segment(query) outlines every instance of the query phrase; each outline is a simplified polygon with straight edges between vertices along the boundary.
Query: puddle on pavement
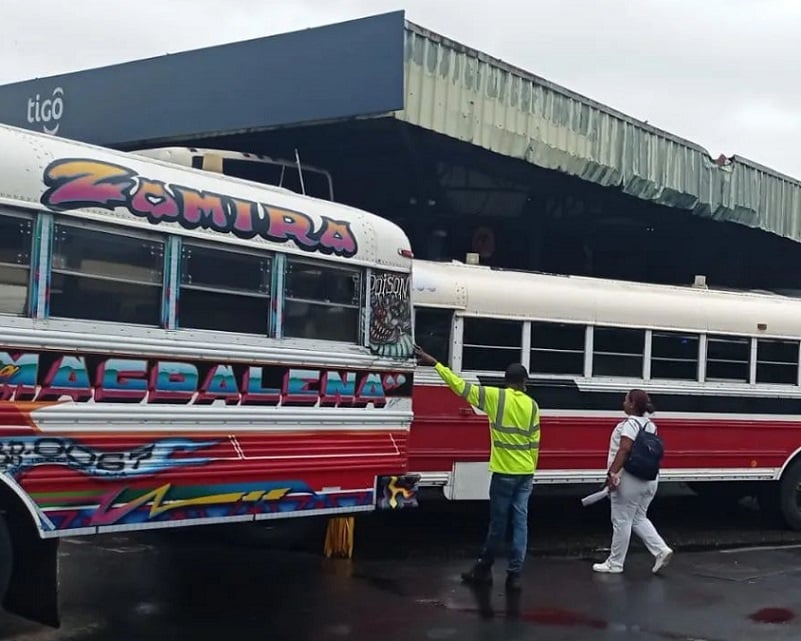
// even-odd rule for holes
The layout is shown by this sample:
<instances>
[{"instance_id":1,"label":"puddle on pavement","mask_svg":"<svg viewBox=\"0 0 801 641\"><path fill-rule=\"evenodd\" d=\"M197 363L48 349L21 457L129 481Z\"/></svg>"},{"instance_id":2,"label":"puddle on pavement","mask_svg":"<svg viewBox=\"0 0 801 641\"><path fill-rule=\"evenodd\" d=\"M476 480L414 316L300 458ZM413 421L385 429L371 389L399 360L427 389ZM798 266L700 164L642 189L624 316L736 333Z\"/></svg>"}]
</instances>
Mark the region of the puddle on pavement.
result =
<instances>
[{"instance_id":1,"label":"puddle on pavement","mask_svg":"<svg viewBox=\"0 0 801 641\"><path fill-rule=\"evenodd\" d=\"M606 630L619 633L650 633L656 637L672 641L696 641L696 637L681 633L674 633L669 631L651 630L630 624L616 624L578 612L559 608L539 608L518 610L514 599L507 599L506 608L495 609L489 602L488 594L484 595L477 595L479 603L475 605L466 605L434 599L417 599L415 603L457 612L476 614L485 619L497 617L548 626L561 627L579 627L597 630ZM791 611L778 608L770 608L759 612L765 614L771 622L785 622L790 619L776 621L789 613L791 619L795 617ZM709 637L703 637L708 641L714 641Z\"/></svg>"},{"instance_id":2,"label":"puddle on pavement","mask_svg":"<svg viewBox=\"0 0 801 641\"><path fill-rule=\"evenodd\" d=\"M547 625L560 626L582 626L597 629L605 629L608 622L572 611L552 608L538 608L531 610L523 611L517 616L520 620Z\"/></svg>"},{"instance_id":3,"label":"puddle on pavement","mask_svg":"<svg viewBox=\"0 0 801 641\"><path fill-rule=\"evenodd\" d=\"M761 609L751 614L748 618L757 623L778 624L787 623L795 618L795 612L786 608L770 607Z\"/></svg>"}]
</instances>

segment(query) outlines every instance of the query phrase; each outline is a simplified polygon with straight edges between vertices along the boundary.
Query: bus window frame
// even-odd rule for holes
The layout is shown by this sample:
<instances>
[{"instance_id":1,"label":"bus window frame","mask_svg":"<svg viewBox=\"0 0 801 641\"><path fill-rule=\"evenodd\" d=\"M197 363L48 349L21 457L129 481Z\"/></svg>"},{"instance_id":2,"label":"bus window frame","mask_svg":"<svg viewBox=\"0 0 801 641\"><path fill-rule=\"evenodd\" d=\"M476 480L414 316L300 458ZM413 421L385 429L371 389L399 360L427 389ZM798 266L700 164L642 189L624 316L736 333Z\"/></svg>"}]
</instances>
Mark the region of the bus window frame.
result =
<instances>
[{"instance_id":1,"label":"bus window frame","mask_svg":"<svg viewBox=\"0 0 801 641\"><path fill-rule=\"evenodd\" d=\"M285 253L282 263L280 303L277 310L280 317L281 337L289 340L312 341L322 341L346 345L356 345L360 347L365 347L368 339L369 325L365 325L365 319L369 319L369 312L364 312L369 306L369 282L370 267L362 265L351 265L294 254ZM359 297L357 304L330 303L312 299L291 297L287 295L287 286L289 271L292 262L319 267L323 269L328 268L334 271L348 272L359 277L360 281L355 289ZM304 336L287 336L285 329L284 317L287 307L287 301L294 301L320 307L353 309L357 311L356 336L355 340L338 340L316 336L312 337Z\"/></svg>"},{"instance_id":2,"label":"bus window frame","mask_svg":"<svg viewBox=\"0 0 801 641\"><path fill-rule=\"evenodd\" d=\"M176 284L170 289L176 293L176 298L173 309L176 317L176 329L181 331L222 333L234 336L251 336L275 338L272 309L274 304L275 292L274 287L276 263L276 252L269 250L262 250L248 246L240 246L232 243L216 242L204 238L188 237L182 237L176 259L178 264ZM181 291L185 288L192 290L260 299L266 301L264 328L264 333L238 332L221 329L200 328L181 326L180 317L176 310L181 308ZM268 261L269 267L269 292L265 294L251 293L244 290L229 290L223 287L204 285L187 284L183 282L184 270L184 252L190 246L215 252L239 254Z\"/></svg>"},{"instance_id":3,"label":"bus window frame","mask_svg":"<svg viewBox=\"0 0 801 641\"><path fill-rule=\"evenodd\" d=\"M523 353L522 353L524 338L526 327L526 320L518 317L511 318L507 317L499 317L483 315L462 315L461 332L461 366L464 362L465 348L476 349L496 349L511 353L517 349L517 359L508 361L507 365L515 362L522 363ZM520 333L517 346L492 345L472 343L467 346L464 342L465 323L470 320L516 323L520 325L519 329ZM492 374L504 373L505 366L504 369L468 368L464 371L487 373Z\"/></svg>"},{"instance_id":4,"label":"bus window frame","mask_svg":"<svg viewBox=\"0 0 801 641\"><path fill-rule=\"evenodd\" d=\"M647 330L646 339L649 359L648 361L649 365L648 372L649 376L646 380L664 383L677 382L700 382L700 374L699 365L702 355L702 349L701 345L703 334L696 331L679 329L675 329L654 328ZM654 335L661 336L680 337L697 339L697 346L695 352L695 374L694 378L674 378L661 376L657 377L653 375L654 356L653 355L653 341ZM655 357L659 361L677 361L686 363L690 363L693 361L688 361L675 356L660 356Z\"/></svg>"},{"instance_id":5,"label":"bus window frame","mask_svg":"<svg viewBox=\"0 0 801 641\"><path fill-rule=\"evenodd\" d=\"M524 364L531 375L541 377L573 378L584 376L586 369L587 347L587 324L582 322L573 322L557 319L533 319L528 321L529 329L527 333L529 362ZM536 341L532 341L537 331L537 325L570 326L583 333L582 350L577 350L536 346ZM534 351L566 353L581 355L581 366L578 371L566 373L540 371L531 366L531 356Z\"/></svg>"},{"instance_id":6,"label":"bus window frame","mask_svg":"<svg viewBox=\"0 0 801 641\"><path fill-rule=\"evenodd\" d=\"M32 315L35 305L33 294L38 291L38 281L36 281L37 267L36 237L38 221L36 213L5 206L0 206L0 217L7 219L16 219L21 222L27 222L29 226L28 232L29 238L27 256L28 260L27 265L23 264L2 262L3 266L13 269L28 269L25 296L25 302L21 313L0 312L1 316L9 318L28 318Z\"/></svg>"},{"instance_id":7,"label":"bus window frame","mask_svg":"<svg viewBox=\"0 0 801 641\"><path fill-rule=\"evenodd\" d=\"M706 332L705 375L705 382L720 385L752 385L753 378L755 371L752 366L755 345L753 336L738 334L733 334L714 332L710 333ZM745 364L747 373L744 379L737 379L716 377L715 379L710 381L708 373L709 359L709 345L710 337L712 341L719 343L746 344L747 346L748 361L731 361L731 359L714 358L712 363L726 363L731 362Z\"/></svg>"},{"instance_id":8,"label":"bus window frame","mask_svg":"<svg viewBox=\"0 0 801 641\"><path fill-rule=\"evenodd\" d=\"M166 231L143 229L137 226L122 225L113 221L101 222L68 215L55 215L49 229L48 250L47 290L49 294L47 301L47 317L55 320L99 323L148 329L163 328L163 312L167 290L165 286L165 274L167 270L166 255L169 235ZM89 275L76 270L56 268L53 263L57 238L57 229L59 225L79 230L118 236L128 239L135 238L147 242L152 242L161 245L161 277L158 283L93 274ZM56 315L51 314L53 274L61 274L110 282L118 282L159 288L159 311L157 323L147 324L116 320L104 320Z\"/></svg>"},{"instance_id":9,"label":"bus window frame","mask_svg":"<svg viewBox=\"0 0 801 641\"><path fill-rule=\"evenodd\" d=\"M801 340L790 338L782 338L761 336L759 337L753 337L753 359L752 366L753 372L752 383L755 385L777 385L785 387L796 387L801 385ZM793 363L781 361L768 361L764 359L760 360L759 355L759 346L760 342L771 343L782 343L795 344L795 359ZM794 382L770 382L758 380L758 368L760 364L765 365L795 365L795 371Z\"/></svg>"},{"instance_id":10,"label":"bus window frame","mask_svg":"<svg viewBox=\"0 0 801 641\"><path fill-rule=\"evenodd\" d=\"M455 318L458 310L454 308L442 306L418 305L413 305L412 313L413 323L412 329L416 344L419 344L418 323L418 314L421 310L432 311L437 311L449 314L448 333L445 338L446 348L445 353L440 354L430 353L437 358L442 359L454 366L454 371L459 371L453 361L457 348L454 338L454 332Z\"/></svg>"},{"instance_id":11,"label":"bus window frame","mask_svg":"<svg viewBox=\"0 0 801 641\"><path fill-rule=\"evenodd\" d=\"M648 329L641 326L624 326L616 325L598 324L591 326L593 334L591 364L591 378L608 378L638 380L643 380L646 370L645 359L646 351L647 333ZM610 331L635 332L640 332L642 335L642 344L639 353L631 352L613 352L606 350L602 352L598 352L596 348L596 334L599 329L602 332ZM610 356L613 358L640 358L639 374L635 376L620 374L596 374L596 356Z\"/></svg>"}]
</instances>

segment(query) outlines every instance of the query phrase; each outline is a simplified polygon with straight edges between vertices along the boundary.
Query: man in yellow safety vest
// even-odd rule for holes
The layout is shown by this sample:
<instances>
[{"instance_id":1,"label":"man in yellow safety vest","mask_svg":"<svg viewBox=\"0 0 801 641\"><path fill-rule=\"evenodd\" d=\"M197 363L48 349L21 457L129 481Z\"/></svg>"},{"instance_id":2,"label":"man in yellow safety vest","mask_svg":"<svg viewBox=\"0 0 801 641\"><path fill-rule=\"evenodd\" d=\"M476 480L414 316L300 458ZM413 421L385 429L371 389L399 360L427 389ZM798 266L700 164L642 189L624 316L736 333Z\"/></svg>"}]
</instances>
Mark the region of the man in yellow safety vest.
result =
<instances>
[{"instance_id":1,"label":"man in yellow safety vest","mask_svg":"<svg viewBox=\"0 0 801 641\"><path fill-rule=\"evenodd\" d=\"M505 373L504 388L485 386L468 383L419 347L415 347L415 354L421 364L432 365L451 390L488 415L490 426L491 453L489 467L492 474L489 491L490 505L490 523L486 540L480 551L478 560L471 570L462 574L462 578L466 583L489 586L492 582L492 565L505 537L510 515L512 523L512 546L509 554L506 587L511 590L521 590L521 575L527 547L527 510L538 460L540 433L538 404L526 394L528 374L524 366L518 363L509 365Z\"/></svg>"}]
</instances>

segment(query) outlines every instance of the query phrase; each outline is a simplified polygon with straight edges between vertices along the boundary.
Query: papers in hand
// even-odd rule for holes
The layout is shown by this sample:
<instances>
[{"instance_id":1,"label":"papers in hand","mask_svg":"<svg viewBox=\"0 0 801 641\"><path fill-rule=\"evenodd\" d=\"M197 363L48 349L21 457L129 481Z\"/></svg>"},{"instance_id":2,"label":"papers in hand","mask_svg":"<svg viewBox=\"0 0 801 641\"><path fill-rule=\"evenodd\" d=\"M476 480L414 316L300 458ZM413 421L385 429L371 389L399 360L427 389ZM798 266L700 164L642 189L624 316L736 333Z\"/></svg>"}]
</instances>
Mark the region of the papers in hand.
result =
<instances>
[{"instance_id":1,"label":"papers in hand","mask_svg":"<svg viewBox=\"0 0 801 641\"><path fill-rule=\"evenodd\" d=\"M586 507L604 499L609 495L609 488L605 486L602 490L598 491L587 496L581 499L582 506Z\"/></svg>"}]
</instances>

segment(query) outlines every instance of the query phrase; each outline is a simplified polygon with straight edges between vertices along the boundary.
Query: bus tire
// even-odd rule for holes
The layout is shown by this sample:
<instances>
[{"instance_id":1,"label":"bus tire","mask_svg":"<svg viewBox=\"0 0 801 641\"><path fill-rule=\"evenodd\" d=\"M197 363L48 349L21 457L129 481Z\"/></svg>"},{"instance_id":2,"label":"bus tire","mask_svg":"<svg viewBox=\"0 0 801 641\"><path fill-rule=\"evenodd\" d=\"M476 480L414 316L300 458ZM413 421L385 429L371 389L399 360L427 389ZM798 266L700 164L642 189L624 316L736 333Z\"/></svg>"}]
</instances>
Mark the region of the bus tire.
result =
<instances>
[{"instance_id":1,"label":"bus tire","mask_svg":"<svg viewBox=\"0 0 801 641\"><path fill-rule=\"evenodd\" d=\"M779 507L784 521L789 528L797 531L801 530L801 460L797 460L788 467L782 477L781 482L779 498Z\"/></svg>"},{"instance_id":2,"label":"bus tire","mask_svg":"<svg viewBox=\"0 0 801 641\"><path fill-rule=\"evenodd\" d=\"M58 538L42 538L35 520L24 502L2 480L0 475L0 609L35 622L57 628L60 624L58 597Z\"/></svg>"},{"instance_id":3,"label":"bus tire","mask_svg":"<svg viewBox=\"0 0 801 641\"><path fill-rule=\"evenodd\" d=\"M0 511L0 603L2 603L7 591L13 568L13 550L10 532L8 526L5 514Z\"/></svg>"}]
</instances>

